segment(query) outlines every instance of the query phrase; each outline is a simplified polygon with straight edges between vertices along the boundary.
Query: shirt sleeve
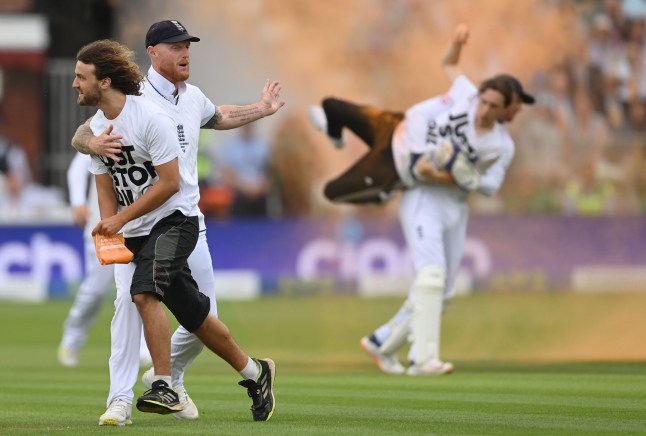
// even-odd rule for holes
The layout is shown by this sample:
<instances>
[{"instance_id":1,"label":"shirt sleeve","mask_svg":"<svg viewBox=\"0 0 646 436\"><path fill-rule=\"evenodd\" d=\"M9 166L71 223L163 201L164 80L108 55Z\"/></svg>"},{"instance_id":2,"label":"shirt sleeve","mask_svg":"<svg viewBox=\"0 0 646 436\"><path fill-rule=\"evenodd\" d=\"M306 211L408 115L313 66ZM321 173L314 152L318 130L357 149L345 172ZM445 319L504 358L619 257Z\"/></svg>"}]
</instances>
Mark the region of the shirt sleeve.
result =
<instances>
[{"instance_id":1,"label":"shirt sleeve","mask_svg":"<svg viewBox=\"0 0 646 436\"><path fill-rule=\"evenodd\" d=\"M108 169L104 162L102 161L100 157L93 155L91 157L91 164L89 168L89 170L92 174L97 175L108 173Z\"/></svg>"},{"instance_id":2,"label":"shirt sleeve","mask_svg":"<svg viewBox=\"0 0 646 436\"><path fill-rule=\"evenodd\" d=\"M217 109L215 105L202 91L198 89L199 93L199 97L201 110L201 122L200 126L202 126L208 122L215 114Z\"/></svg>"},{"instance_id":3,"label":"shirt sleeve","mask_svg":"<svg viewBox=\"0 0 646 436\"><path fill-rule=\"evenodd\" d=\"M477 189L478 192L486 196L491 197L495 195L499 190L504 180L508 168L513 158L515 151L514 143L510 136L506 136L504 144L501 148L500 157L488 168L481 174L479 187Z\"/></svg>"},{"instance_id":4,"label":"shirt sleeve","mask_svg":"<svg viewBox=\"0 0 646 436\"><path fill-rule=\"evenodd\" d=\"M72 207L78 207L87 203L87 198L90 173L91 159L90 155L83 154L77 152L66 172L69 193L70 203Z\"/></svg>"},{"instance_id":5,"label":"shirt sleeve","mask_svg":"<svg viewBox=\"0 0 646 436\"><path fill-rule=\"evenodd\" d=\"M172 117L163 112L155 112L148 119L145 141L148 145L148 151L151 157L152 163L155 166L167 163L179 156L180 152L176 127Z\"/></svg>"},{"instance_id":6,"label":"shirt sleeve","mask_svg":"<svg viewBox=\"0 0 646 436\"><path fill-rule=\"evenodd\" d=\"M449 90L448 95L454 101L459 101L463 99L468 98L478 93L478 89L465 75L459 75L453 82Z\"/></svg>"}]
</instances>

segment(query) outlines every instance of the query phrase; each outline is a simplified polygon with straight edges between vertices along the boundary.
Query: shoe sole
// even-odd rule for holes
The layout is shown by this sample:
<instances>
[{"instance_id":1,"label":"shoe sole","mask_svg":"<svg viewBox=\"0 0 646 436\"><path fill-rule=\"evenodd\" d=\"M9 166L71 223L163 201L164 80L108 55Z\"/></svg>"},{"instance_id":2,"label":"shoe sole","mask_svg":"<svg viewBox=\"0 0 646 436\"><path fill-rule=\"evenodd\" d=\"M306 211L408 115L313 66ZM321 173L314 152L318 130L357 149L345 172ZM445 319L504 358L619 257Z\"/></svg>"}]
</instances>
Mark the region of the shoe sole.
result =
<instances>
[{"instance_id":1,"label":"shoe sole","mask_svg":"<svg viewBox=\"0 0 646 436\"><path fill-rule=\"evenodd\" d=\"M453 373L454 371L454 367L451 367L443 371L431 372L418 371L420 372L408 372L405 374L412 376L436 376L449 375Z\"/></svg>"},{"instance_id":2,"label":"shoe sole","mask_svg":"<svg viewBox=\"0 0 646 436\"><path fill-rule=\"evenodd\" d=\"M182 411L174 413L173 415L176 419L181 420L191 421L196 420L199 418L199 412L196 406L192 400L191 400L186 403L188 406L192 406L192 408L195 412L194 414L188 415L187 413L188 407L184 406Z\"/></svg>"},{"instance_id":3,"label":"shoe sole","mask_svg":"<svg viewBox=\"0 0 646 436\"><path fill-rule=\"evenodd\" d=\"M275 363L272 359L267 358L263 359L268 364L271 377L271 388L272 408L267 417L264 421L268 421L272 416L275 409L276 404L274 394L274 384L276 372Z\"/></svg>"},{"instance_id":4,"label":"shoe sole","mask_svg":"<svg viewBox=\"0 0 646 436\"><path fill-rule=\"evenodd\" d=\"M108 418L104 420L99 422L99 426L110 426L119 427L132 424L132 420L128 419L123 423L121 423L116 419Z\"/></svg>"},{"instance_id":5,"label":"shoe sole","mask_svg":"<svg viewBox=\"0 0 646 436\"><path fill-rule=\"evenodd\" d=\"M177 412L172 415L177 419L183 421L193 421L198 419L199 417L199 413L194 415L189 415L189 416L181 414L183 413L181 412Z\"/></svg>"},{"instance_id":6,"label":"shoe sole","mask_svg":"<svg viewBox=\"0 0 646 436\"><path fill-rule=\"evenodd\" d=\"M365 343L370 340L364 337L360 341L360 345L367 355L370 357L381 372L388 375L399 375L404 374L404 372L398 373L385 370L381 364L380 356L374 354L371 350L369 345Z\"/></svg>"},{"instance_id":7,"label":"shoe sole","mask_svg":"<svg viewBox=\"0 0 646 436\"><path fill-rule=\"evenodd\" d=\"M157 402L147 400L137 401L136 407L140 411L146 413L153 413L165 415L174 413L179 412L183 410L181 404L174 406L170 406Z\"/></svg>"},{"instance_id":8,"label":"shoe sole","mask_svg":"<svg viewBox=\"0 0 646 436\"><path fill-rule=\"evenodd\" d=\"M62 351L59 349L57 353L57 357L60 364L65 367L72 368L79 366L79 361L78 352Z\"/></svg>"}]
</instances>

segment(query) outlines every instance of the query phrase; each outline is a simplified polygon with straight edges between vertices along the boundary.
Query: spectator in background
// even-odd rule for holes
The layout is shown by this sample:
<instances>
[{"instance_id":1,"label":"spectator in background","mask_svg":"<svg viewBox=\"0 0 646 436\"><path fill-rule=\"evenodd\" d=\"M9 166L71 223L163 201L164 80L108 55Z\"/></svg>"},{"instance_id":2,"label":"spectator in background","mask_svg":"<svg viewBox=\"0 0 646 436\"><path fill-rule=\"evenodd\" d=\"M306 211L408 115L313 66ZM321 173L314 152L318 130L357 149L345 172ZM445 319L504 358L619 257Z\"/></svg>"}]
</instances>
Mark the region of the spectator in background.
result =
<instances>
[{"instance_id":1,"label":"spectator in background","mask_svg":"<svg viewBox=\"0 0 646 436\"><path fill-rule=\"evenodd\" d=\"M566 124L562 125L565 139L565 149L564 160L569 168L580 168L587 160L589 155L593 155L596 161L602 156L609 144L609 127L605 118L599 113L594 110L592 103L588 94L584 89L578 88L573 92L572 103L572 116Z\"/></svg>"},{"instance_id":2,"label":"spectator in background","mask_svg":"<svg viewBox=\"0 0 646 436\"><path fill-rule=\"evenodd\" d=\"M625 39L627 31L627 18L624 9L623 0L603 0L602 9L604 14L607 15L610 21L613 34L620 38Z\"/></svg>"},{"instance_id":3,"label":"spectator in background","mask_svg":"<svg viewBox=\"0 0 646 436\"><path fill-rule=\"evenodd\" d=\"M23 148L11 140L7 134L3 115L0 111L0 197L3 201L3 211L6 212L5 207L11 203L19 200L25 187L30 183L32 178L27 156Z\"/></svg>"},{"instance_id":4,"label":"spectator in background","mask_svg":"<svg viewBox=\"0 0 646 436\"><path fill-rule=\"evenodd\" d=\"M556 123L563 128L572 123L574 116L574 110L572 104L573 83L574 81L568 68L562 65L553 67L547 72L546 85L546 91L549 96L551 107L554 114Z\"/></svg>"},{"instance_id":5,"label":"spectator in background","mask_svg":"<svg viewBox=\"0 0 646 436\"><path fill-rule=\"evenodd\" d=\"M646 72L643 48L641 44L635 41L629 41L626 46L625 55L623 58L618 70L618 78L619 82L618 89L618 97L621 103L624 117L624 123L630 123L629 108L630 102L636 99L646 102Z\"/></svg>"},{"instance_id":6,"label":"spectator in background","mask_svg":"<svg viewBox=\"0 0 646 436\"><path fill-rule=\"evenodd\" d=\"M231 206L231 215L235 217L266 217L268 213L268 201L272 186L270 171L270 148L268 142L262 137L257 135L252 124L247 124L237 129L238 136L225 143L219 155L221 174L224 184L230 187L234 192L233 202Z\"/></svg>"},{"instance_id":7,"label":"spectator in background","mask_svg":"<svg viewBox=\"0 0 646 436\"><path fill-rule=\"evenodd\" d=\"M68 212L63 199L63 194L58 189L46 187L32 182L32 176L26 153L22 147L9 139L5 132L5 127L1 118L0 121L0 220L7 221L45 220L56 218L63 219Z\"/></svg>"},{"instance_id":8,"label":"spectator in background","mask_svg":"<svg viewBox=\"0 0 646 436\"><path fill-rule=\"evenodd\" d=\"M615 62L614 60L621 51L623 46L623 42L617 33L613 31L613 24L609 17L603 13L598 13L592 19L589 27L587 47L587 56L589 84L592 98L595 108L599 111L607 115L605 96L605 78Z\"/></svg>"},{"instance_id":9,"label":"spectator in background","mask_svg":"<svg viewBox=\"0 0 646 436\"><path fill-rule=\"evenodd\" d=\"M556 121L556 116L553 110L553 101L550 94L543 92L537 96L537 101L531 117L522 117L518 127L518 142L524 144L515 151L514 163L508 170L508 183L503 184L501 191L504 197L506 210L513 213L552 213L560 211L561 206L559 196L567 175L570 171L564 159L564 147L565 134Z\"/></svg>"},{"instance_id":10,"label":"spectator in background","mask_svg":"<svg viewBox=\"0 0 646 436\"><path fill-rule=\"evenodd\" d=\"M9 140L8 138L0 134L0 175L2 175L4 192L6 196L12 199L19 198L23 189L31 180L31 173L25 151L18 145Z\"/></svg>"},{"instance_id":11,"label":"spectator in background","mask_svg":"<svg viewBox=\"0 0 646 436\"><path fill-rule=\"evenodd\" d=\"M591 154L581 167L578 172L572 174L572 178L567 182L564 197L564 213L571 215L596 216L611 215L615 209L615 191L612 185L609 181L600 179L597 175L597 161L594 155Z\"/></svg>"}]
</instances>

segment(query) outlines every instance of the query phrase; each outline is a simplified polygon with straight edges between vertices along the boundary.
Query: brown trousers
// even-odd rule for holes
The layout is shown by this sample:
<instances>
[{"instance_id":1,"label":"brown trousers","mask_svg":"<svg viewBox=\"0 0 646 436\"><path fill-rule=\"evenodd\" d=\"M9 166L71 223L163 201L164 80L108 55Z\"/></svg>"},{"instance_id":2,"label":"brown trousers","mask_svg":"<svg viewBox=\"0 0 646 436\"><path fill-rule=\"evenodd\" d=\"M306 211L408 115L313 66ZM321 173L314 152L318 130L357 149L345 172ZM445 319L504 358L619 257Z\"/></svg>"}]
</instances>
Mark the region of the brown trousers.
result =
<instances>
[{"instance_id":1,"label":"brown trousers","mask_svg":"<svg viewBox=\"0 0 646 436\"><path fill-rule=\"evenodd\" d=\"M326 114L328 123L328 136L339 138L344 127L350 130L369 146L368 152L342 174L325 185L324 194L330 201L337 202L358 204L367 203L382 203L400 180L394 163L392 151L392 139L396 126L404 119L404 114L400 112L392 112L355 104L334 98L327 98L322 101L322 106Z\"/></svg>"}]
</instances>

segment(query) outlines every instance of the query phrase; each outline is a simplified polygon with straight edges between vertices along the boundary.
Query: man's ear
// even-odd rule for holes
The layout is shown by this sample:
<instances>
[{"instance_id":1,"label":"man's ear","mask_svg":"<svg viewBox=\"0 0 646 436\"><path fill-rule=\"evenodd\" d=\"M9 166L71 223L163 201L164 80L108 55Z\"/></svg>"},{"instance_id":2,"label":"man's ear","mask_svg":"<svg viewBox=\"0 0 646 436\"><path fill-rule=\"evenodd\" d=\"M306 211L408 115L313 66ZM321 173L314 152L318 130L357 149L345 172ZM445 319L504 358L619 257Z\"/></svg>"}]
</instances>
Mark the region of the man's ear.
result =
<instances>
[{"instance_id":1,"label":"man's ear","mask_svg":"<svg viewBox=\"0 0 646 436\"><path fill-rule=\"evenodd\" d=\"M100 83L100 88L106 90L110 88L111 82L111 78L107 77L102 79L101 78L99 85Z\"/></svg>"}]
</instances>

